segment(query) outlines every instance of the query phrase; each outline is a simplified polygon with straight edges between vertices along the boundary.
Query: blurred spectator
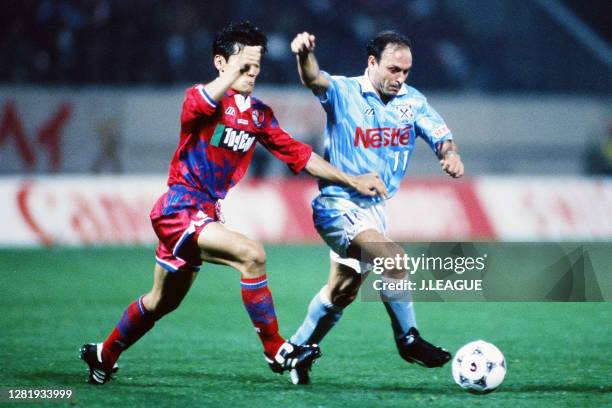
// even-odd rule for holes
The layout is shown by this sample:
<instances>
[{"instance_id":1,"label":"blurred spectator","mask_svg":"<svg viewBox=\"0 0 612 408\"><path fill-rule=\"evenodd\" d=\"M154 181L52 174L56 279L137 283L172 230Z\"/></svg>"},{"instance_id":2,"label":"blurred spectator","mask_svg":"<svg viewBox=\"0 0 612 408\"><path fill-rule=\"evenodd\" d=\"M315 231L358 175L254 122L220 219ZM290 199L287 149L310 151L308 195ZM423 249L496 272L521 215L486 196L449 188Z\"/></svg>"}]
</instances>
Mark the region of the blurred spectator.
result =
<instances>
[{"instance_id":1,"label":"blurred spectator","mask_svg":"<svg viewBox=\"0 0 612 408\"><path fill-rule=\"evenodd\" d=\"M266 73L261 81L271 83L296 83L297 78L293 55L289 51L289 40L299 31L308 30L325 39L321 44L330 44L328 49L319 50L326 68L334 72L345 72L358 61L363 61L365 51L358 46L381 30L395 28L413 36L412 28L422 21L425 25L439 17L440 7L438 0L387 0L374 2L367 0L316 0L305 2L234 0L223 2L178 0L170 2L139 0L27 0L12 2L0 44L0 81L16 83L28 82L70 84L181 84L201 81L211 76L208 51L211 38L218 27L233 19L251 19L269 34L269 50L266 60ZM432 79L429 83L441 87L465 78L469 58L461 48L461 38L443 38L442 33L456 30L451 27L440 28L433 26L418 32L418 43L432 48L419 57L423 68L420 76L425 76L432 66L442 65L435 73L445 76ZM438 57L427 61L436 52Z\"/></svg>"},{"instance_id":2,"label":"blurred spectator","mask_svg":"<svg viewBox=\"0 0 612 408\"><path fill-rule=\"evenodd\" d=\"M112 118L108 118L98 122L96 128L100 145L98 154L92 165L92 172L97 173L113 173L117 174L122 172L122 167L119 152L121 140L120 125L116 119Z\"/></svg>"},{"instance_id":3,"label":"blurred spectator","mask_svg":"<svg viewBox=\"0 0 612 408\"><path fill-rule=\"evenodd\" d=\"M278 84L297 84L295 61L289 51L289 40L298 32L306 30L321 38L318 54L327 71L361 75L353 70L363 62L365 51L360 45L382 29L397 29L413 40L416 61L410 81L418 88L436 89L527 90L578 90L605 93L611 90L612 85L601 65L584 62L589 54L574 48L580 46L563 37L558 26L539 17L537 27L528 22L516 22L510 10L533 8L531 4L500 0L495 10L506 10L502 37L482 35L478 27L492 22L484 14L492 10L473 1L465 4L446 0L315 0L291 2L285 0L167 1L133 0L8 0L0 17L0 81L9 83L158 85L195 83L213 77L209 52L211 38L217 30L231 20L249 19L269 34L269 50L260 82ZM558 62L566 60L565 46L576 50L576 73L568 76L558 73ZM507 36L508 30L520 25L520 35ZM528 66L516 66L516 61L525 61L524 55L530 55ZM557 36L555 42L565 47L549 47L550 36Z\"/></svg>"}]
</instances>

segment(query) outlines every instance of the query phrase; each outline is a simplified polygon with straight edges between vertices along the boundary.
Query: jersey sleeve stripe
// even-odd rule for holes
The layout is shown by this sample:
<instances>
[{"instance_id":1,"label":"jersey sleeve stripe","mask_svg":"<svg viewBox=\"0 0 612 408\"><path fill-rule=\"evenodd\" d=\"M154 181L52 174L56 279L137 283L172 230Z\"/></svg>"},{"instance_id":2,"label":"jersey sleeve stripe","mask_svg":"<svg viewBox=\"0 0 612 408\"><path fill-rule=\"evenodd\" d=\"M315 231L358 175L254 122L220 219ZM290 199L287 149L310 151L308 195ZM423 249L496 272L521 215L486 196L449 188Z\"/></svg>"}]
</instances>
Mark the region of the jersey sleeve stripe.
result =
<instances>
[{"instance_id":1,"label":"jersey sleeve stripe","mask_svg":"<svg viewBox=\"0 0 612 408\"><path fill-rule=\"evenodd\" d=\"M203 85L199 85L196 87L205 101L214 108L216 109L217 105L217 104L206 92Z\"/></svg>"}]
</instances>

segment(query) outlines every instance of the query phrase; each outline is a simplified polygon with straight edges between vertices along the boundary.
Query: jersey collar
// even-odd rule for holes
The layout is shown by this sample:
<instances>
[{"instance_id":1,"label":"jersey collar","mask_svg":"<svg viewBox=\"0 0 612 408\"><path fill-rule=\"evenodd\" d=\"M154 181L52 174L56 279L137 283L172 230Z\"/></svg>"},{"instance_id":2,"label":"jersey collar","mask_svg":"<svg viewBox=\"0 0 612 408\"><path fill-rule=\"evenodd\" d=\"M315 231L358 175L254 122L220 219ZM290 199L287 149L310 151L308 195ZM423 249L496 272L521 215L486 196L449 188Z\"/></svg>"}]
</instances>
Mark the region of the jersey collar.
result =
<instances>
[{"instance_id":1,"label":"jersey collar","mask_svg":"<svg viewBox=\"0 0 612 408\"><path fill-rule=\"evenodd\" d=\"M251 100L250 96L245 97L241 94L237 93L234 94L234 99L237 106L241 113L246 111L247 110L251 107Z\"/></svg>"},{"instance_id":2,"label":"jersey collar","mask_svg":"<svg viewBox=\"0 0 612 408\"><path fill-rule=\"evenodd\" d=\"M230 88L225 92L225 96L229 97L233 97L236 105L241 113L246 111L247 110L251 107L251 100L250 96L245 97L241 94L235 91L234 89Z\"/></svg>"},{"instance_id":3,"label":"jersey collar","mask_svg":"<svg viewBox=\"0 0 612 408\"><path fill-rule=\"evenodd\" d=\"M368 68L366 68L363 76L359 77L359 81L361 88L362 94L369 93L376 95L378 94L370 80L368 74ZM398 93L397 96L401 96L407 94L406 84L402 84Z\"/></svg>"}]
</instances>

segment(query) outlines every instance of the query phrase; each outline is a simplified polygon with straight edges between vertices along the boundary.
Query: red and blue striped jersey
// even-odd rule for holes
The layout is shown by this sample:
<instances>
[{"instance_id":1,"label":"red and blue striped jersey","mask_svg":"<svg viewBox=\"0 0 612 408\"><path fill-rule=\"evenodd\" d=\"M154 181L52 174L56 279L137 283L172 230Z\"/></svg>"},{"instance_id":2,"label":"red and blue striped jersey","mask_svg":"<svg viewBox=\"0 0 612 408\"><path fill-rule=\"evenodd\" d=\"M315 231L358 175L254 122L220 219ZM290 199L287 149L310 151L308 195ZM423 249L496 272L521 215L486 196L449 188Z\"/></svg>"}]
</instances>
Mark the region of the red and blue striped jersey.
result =
<instances>
[{"instance_id":1,"label":"red and blue striped jersey","mask_svg":"<svg viewBox=\"0 0 612 408\"><path fill-rule=\"evenodd\" d=\"M168 186L181 185L194 192L200 198L205 197L213 201L224 198L230 189L242 179L247 170L254 152L255 145L258 141L275 156L287 164L293 172L298 173L305 167L312 153L312 148L292 138L286 131L281 128L273 113L272 109L259 100L251 96L245 97L232 90L227 91L218 103L208 96L203 85L199 84L187 89L181 115L181 128L179 144L170 164Z\"/></svg>"}]
</instances>

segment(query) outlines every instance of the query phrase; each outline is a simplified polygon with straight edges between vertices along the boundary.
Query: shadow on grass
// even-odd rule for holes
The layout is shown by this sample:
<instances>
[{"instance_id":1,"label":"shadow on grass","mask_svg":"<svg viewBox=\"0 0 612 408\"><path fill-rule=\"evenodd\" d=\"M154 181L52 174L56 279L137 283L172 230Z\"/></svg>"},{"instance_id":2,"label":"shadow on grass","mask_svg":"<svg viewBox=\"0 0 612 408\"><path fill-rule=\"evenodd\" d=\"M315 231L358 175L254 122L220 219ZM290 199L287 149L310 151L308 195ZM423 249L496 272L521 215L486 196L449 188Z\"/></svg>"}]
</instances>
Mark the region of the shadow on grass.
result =
<instances>
[{"instance_id":1,"label":"shadow on grass","mask_svg":"<svg viewBox=\"0 0 612 408\"><path fill-rule=\"evenodd\" d=\"M326 391L337 393L340 389L344 392L392 392L433 395L451 395L461 393L458 387L452 386L435 381L429 383L409 384L375 384L362 381L347 382L324 379L313 379L314 383L310 386L295 387L290 384L288 375L280 376L271 373L267 374L251 373L211 373L199 371L181 370L160 370L158 374L144 373L139 370L131 372L125 371L117 375L110 385L122 389L148 387L170 388L175 389L209 386L213 388L238 386L243 387L250 385L256 388L264 387L272 387L281 389L286 392L290 390L319 393ZM37 372L21 373L13 377L17 385L72 387L86 385L87 370L66 372L47 370L35 371ZM516 383L504 385L494 395L509 393L525 394L532 393L558 393L562 392L573 393L606 394L612 393L612 385L576 384L524 384Z\"/></svg>"},{"instance_id":2,"label":"shadow on grass","mask_svg":"<svg viewBox=\"0 0 612 408\"><path fill-rule=\"evenodd\" d=\"M592 384L528 384L524 385L520 384L508 384L508 386L503 386L499 390L520 393L549 392L560 393L558 392L579 393L599 393L603 394L612 393L612 385L603 385L599 386Z\"/></svg>"},{"instance_id":3,"label":"shadow on grass","mask_svg":"<svg viewBox=\"0 0 612 408\"><path fill-rule=\"evenodd\" d=\"M32 371L16 373L12 375L12 379L17 383L30 386L46 386L71 387L86 384L87 380L87 370L80 370L79 372L71 371L38 370L40 371Z\"/></svg>"},{"instance_id":4,"label":"shadow on grass","mask_svg":"<svg viewBox=\"0 0 612 408\"><path fill-rule=\"evenodd\" d=\"M426 384L420 383L417 385L408 383L404 384L393 384L385 385L362 383L350 383L331 381L318 381L312 387L320 390L327 388L335 390L341 389L348 391L361 391L366 390L384 392L408 392L414 394L421 394L450 395L464 392L455 386L449 387L437 382L433 382ZM608 385L580 384L530 384L526 385L516 384L510 384L506 386L502 385L494 394L515 393L519 394L534 393L559 393L563 392L572 393L605 394L612 393L612 386Z\"/></svg>"}]
</instances>

